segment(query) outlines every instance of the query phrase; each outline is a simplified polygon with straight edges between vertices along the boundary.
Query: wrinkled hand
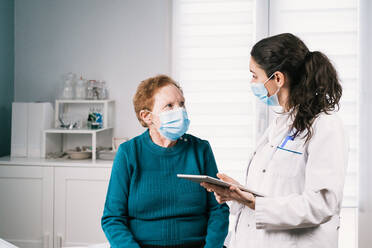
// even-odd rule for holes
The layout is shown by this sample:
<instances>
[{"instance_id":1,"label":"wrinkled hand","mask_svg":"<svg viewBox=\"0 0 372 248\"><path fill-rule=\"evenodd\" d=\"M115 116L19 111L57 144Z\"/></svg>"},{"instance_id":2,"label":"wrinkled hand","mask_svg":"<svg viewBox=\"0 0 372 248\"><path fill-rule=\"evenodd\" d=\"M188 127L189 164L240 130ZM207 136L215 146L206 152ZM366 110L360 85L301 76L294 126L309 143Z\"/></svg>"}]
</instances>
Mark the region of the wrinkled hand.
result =
<instances>
[{"instance_id":1,"label":"wrinkled hand","mask_svg":"<svg viewBox=\"0 0 372 248\"><path fill-rule=\"evenodd\" d=\"M209 192L214 192L215 197L218 203L220 204L224 203L228 201L236 201L242 204L246 205L252 209L255 209L255 198L253 194L240 190L238 187L234 186L230 186L230 188L226 188L212 184L203 182L203 183L199 184L204 187ZM222 173L217 173L217 177L224 181L232 184L239 185L239 183L235 180L228 176Z\"/></svg>"}]
</instances>

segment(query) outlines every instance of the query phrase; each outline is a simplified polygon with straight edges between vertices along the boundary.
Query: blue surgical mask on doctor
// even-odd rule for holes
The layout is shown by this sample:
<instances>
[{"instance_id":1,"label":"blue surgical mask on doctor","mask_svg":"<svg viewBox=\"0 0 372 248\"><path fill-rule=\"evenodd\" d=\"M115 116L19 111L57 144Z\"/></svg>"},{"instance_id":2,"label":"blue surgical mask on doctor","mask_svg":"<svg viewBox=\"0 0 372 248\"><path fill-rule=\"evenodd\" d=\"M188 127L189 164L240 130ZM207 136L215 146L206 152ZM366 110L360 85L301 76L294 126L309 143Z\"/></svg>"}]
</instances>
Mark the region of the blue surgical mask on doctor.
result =
<instances>
[{"instance_id":1,"label":"blue surgical mask on doctor","mask_svg":"<svg viewBox=\"0 0 372 248\"><path fill-rule=\"evenodd\" d=\"M278 106L279 104L278 98L277 94L280 89L280 88L272 95L269 98L268 93L268 92L265 86L266 82L267 84L274 74L274 73L264 82L255 82L251 83L251 89L254 95L260 99L261 101L270 106Z\"/></svg>"},{"instance_id":2,"label":"blue surgical mask on doctor","mask_svg":"<svg viewBox=\"0 0 372 248\"><path fill-rule=\"evenodd\" d=\"M160 122L160 126L158 130L159 131L161 135L170 140L174 141L181 137L184 133L185 134L188 129L190 122L186 111L185 108L181 107L175 109L162 112L159 115Z\"/></svg>"}]
</instances>

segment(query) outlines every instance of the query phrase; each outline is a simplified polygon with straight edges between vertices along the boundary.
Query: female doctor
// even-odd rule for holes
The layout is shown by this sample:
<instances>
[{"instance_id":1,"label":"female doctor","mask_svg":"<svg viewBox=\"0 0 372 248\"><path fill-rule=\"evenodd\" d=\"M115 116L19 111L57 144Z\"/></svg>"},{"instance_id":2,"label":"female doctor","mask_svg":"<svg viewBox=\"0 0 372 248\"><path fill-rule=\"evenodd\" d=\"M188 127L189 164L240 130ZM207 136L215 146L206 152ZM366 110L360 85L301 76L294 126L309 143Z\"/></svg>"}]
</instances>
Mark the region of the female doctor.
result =
<instances>
[{"instance_id":1,"label":"female doctor","mask_svg":"<svg viewBox=\"0 0 372 248\"><path fill-rule=\"evenodd\" d=\"M231 212L236 218L236 223L233 227L228 248L244 248L299 247L303 248L326 247L337 247L340 213L346 169L348 148L342 122L336 112L342 92L336 71L324 53L309 50L299 38L289 33L285 33L263 39L253 46L251 53L250 68L253 75L251 86L253 94L269 106L280 105L283 110L265 132L253 153L246 172L246 187L266 196L260 197L244 192L233 186L227 189L205 183L201 184L209 191L213 191L217 200L221 204L231 200ZM236 181L224 174L216 174L220 179L237 185Z\"/></svg>"}]
</instances>

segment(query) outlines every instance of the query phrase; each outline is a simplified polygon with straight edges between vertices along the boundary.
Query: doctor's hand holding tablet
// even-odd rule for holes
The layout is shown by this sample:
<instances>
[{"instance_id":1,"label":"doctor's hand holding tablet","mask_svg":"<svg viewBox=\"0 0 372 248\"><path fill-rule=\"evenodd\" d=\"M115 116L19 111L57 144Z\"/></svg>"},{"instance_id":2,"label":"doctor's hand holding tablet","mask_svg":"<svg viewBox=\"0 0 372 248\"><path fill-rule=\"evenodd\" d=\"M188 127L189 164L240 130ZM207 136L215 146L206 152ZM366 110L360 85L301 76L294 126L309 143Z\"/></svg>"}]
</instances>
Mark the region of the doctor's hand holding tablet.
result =
<instances>
[{"instance_id":1,"label":"doctor's hand holding tablet","mask_svg":"<svg viewBox=\"0 0 372 248\"><path fill-rule=\"evenodd\" d=\"M215 197L218 203L222 204L228 201L232 201L233 200L245 204L254 209L255 196L263 196L263 194L257 192L247 188L235 180L222 173L217 173L217 177L221 180L205 175L196 175L178 174L177 177L190 180L198 183L202 186L209 192L214 192Z\"/></svg>"},{"instance_id":2,"label":"doctor's hand holding tablet","mask_svg":"<svg viewBox=\"0 0 372 248\"><path fill-rule=\"evenodd\" d=\"M262 195L260 194L255 194L254 195L252 191L246 191L241 189L237 186L240 183L230 177L222 173L218 173L217 176L219 178L223 181L233 184L228 188L219 186L215 184L204 182L201 183L201 186L206 187L207 191L211 192L213 191L216 198L217 202L221 204L230 201L235 201L240 203L246 205L252 209L256 208L255 207L255 195L260 196Z\"/></svg>"}]
</instances>

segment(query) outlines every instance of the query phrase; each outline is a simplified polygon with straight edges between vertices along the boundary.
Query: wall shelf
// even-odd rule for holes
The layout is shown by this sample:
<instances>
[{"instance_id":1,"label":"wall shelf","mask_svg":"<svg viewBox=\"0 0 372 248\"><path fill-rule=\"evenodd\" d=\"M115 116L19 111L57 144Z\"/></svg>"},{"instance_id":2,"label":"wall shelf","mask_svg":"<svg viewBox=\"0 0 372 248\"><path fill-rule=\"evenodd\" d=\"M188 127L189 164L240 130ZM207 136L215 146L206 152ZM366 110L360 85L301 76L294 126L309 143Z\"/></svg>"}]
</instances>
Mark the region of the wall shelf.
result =
<instances>
[{"instance_id":1,"label":"wall shelf","mask_svg":"<svg viewBox=\"0 0 372 248\"><path fill-rule=\"evenodd\" d=\"M58 99L57 101L56 99L56 104L65 103L74 103L78 104L85 103L90 104L101 103L105 104L103 103L112 103L115 101L113 100L72 100Z\"/></svg>"},{"instance_id":2,"label":"wall shelf","mask_svg":"<svg viewBox=\"0 0 372 248\"><path fill-rule=\"evenodd\" d=\"M70 129L56 128L44 130L45 133L59 133L76 134L91 134L106 131L104 130L114 129L111 127L106 127L108 128L92 129L83 128L81 129Z\"/></svg>"},{"instance_id":3,"label":"wall shelf","mask_svg":"<svg viewBox=\"0 0 372 248\"><path fill-rule=\"evenodd\" d=\"M115 100L81 100L57 99L55 102L55 115L54 120L55 118L54 128L58 128L60 124L59 119L61 113L65 113L75 109L78 111L83 111L81 110L85 108L88 112L89 106L99 106L102 108L103 120L103 128L112 127L114 126L114 121L113 116L114 118Z\"/></svg>"},{"instance_id":4,"label":"wall shelf","mask_svg":"<svg viewBox=\"0 0 372 248\"><path fill-rule=\"evenodd\" d=\"M115 100L73 100L57 99L55 103L54 128L48 129L43 131L43 136L42 153L44 157L51 152L59 152L68 150L78 146L91 144L92 150L92 161L96 161L97 140L102 143L99 145L111 146L114 126L114 122ZM62 114L69 113L73 113L88 117L88 112L91 107L98 108L102 110L103 127L98 129L90 129L83 125L83 128L71 129L60 128L60 123L59 118Z\"/></svg>"}]
</instances>

